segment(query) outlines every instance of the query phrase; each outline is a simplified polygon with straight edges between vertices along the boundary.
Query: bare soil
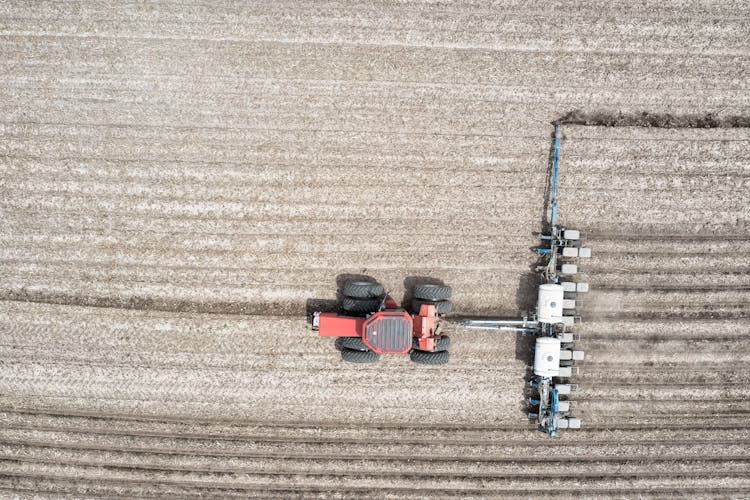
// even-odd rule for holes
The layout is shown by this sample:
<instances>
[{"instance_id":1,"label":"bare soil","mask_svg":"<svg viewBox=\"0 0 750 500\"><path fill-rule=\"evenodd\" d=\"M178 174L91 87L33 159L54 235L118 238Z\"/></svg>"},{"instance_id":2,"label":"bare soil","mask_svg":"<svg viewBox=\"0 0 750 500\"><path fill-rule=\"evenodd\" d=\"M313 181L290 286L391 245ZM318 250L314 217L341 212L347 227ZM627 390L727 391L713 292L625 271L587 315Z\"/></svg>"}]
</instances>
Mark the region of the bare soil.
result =
<instances>
[{"instance_id":1,"label":"bare soil","mask_svg":"<svg viewBox=\"0 0 750 500\"><path fill-rule=\"evenodd\" d=\"M0 491L9 495L389 498L561 496L590 497L743 497L750 488L748 415L750 184L750 65L746 2L613 4L591 0L574 3L462 2L303 3L294 0L249 5L167 3L113 7L97 2L0 5L0 454ZM576 379L575 410L585 427L550 440L528 426L524 401L528 340L512 334L463 330L455 319L462 315L521 315L533 306L536 232L542 229L552 121L565 117L560 197L562 223L585 231L595 254L580 266L592 289L581 301L580 345L588 355ZM363 274L381 281L398 300L408 301L410 285L423 278L440 280L454 287L451 363L445 367L422 367L396 356L368 366L344 365L332 343L311 332L305 316L315 307L331 307L343 278Z\"/></svg>"}]
</instances>

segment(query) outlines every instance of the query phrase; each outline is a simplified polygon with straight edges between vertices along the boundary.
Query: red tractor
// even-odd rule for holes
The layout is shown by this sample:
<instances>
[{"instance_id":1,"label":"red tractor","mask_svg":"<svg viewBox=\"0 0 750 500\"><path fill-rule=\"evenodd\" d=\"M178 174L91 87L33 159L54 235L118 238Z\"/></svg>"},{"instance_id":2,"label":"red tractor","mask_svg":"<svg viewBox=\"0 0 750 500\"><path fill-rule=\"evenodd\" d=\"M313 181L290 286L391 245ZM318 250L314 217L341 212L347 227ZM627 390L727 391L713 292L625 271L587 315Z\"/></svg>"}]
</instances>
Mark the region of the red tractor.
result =
<instances>
[{"instance_id":1,"label":"red tractor","mask_svg":"<svg viewBox=\"0 0 750 500\"><path fill-rule=\"evenodd\" d=\"M419 284L414 287L410 313L395 302L379 283L360 281L348 281L341 290L342 298L340 313L330 313L314 312L313 317L313 326L321 337L337 337L336 346L340 351L343 360L354 363L371 363L379 360L381 354L409 354L412 362L430 365L440 365L448 362L450 337L441 334L441 318L451 310L451 290L449 286L432 284Z\"/></svg>"}]
</instances>

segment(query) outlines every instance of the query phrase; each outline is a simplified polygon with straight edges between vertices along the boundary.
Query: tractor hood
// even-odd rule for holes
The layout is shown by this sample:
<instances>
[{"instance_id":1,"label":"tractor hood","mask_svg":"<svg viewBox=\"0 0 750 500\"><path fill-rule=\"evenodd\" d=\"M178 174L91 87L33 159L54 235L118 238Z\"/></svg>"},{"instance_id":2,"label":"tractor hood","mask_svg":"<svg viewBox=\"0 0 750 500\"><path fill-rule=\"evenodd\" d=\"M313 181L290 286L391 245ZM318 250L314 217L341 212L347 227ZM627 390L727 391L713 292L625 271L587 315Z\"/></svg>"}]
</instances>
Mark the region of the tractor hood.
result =
<instances>
[{"instance_id":1,"label":"tractor hood","mask_svg":"<svg viewBox=\"0 0 750 500\"><path fill-rule=\"evenodd\" d=\"M404 353L408 352L412 348L413 328L413 320L411 316L404 311L383 311L374 314L367 319L364 326L363 339L364 343L373 351L379 354Z\"/></svg>"}]
</instances>

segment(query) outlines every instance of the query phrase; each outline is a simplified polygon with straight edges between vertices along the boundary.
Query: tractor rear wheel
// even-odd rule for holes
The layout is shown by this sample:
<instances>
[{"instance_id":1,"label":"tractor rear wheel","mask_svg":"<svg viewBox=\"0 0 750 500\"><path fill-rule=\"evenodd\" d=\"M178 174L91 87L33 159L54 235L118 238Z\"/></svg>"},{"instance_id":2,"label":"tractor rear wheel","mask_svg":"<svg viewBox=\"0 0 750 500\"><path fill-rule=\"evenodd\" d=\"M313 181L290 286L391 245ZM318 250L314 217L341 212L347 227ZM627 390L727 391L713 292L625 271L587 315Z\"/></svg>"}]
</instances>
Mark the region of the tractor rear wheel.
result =
<instances>
[{"instance_id":1,"label":"tractor rear wheel","mask_svg":"<svg viewBox=\"0 0 750 500\"><path fill-rule=\"evenodd\" d=\"M412 309L414 314L418 314L420 310L421 305L428 304L435 305L439 314L445 314L449 313L452 309L452 303L448 300L438 300L440 301L425 300L414 298L412 301Z\"/></svg>"},{"instance_id":2,"label":"tractor rear wheel","mask_svg":"<svg viewBox=\"0 0 750 500\"><path fill-rule=\"evenodd\" d=\"M361 337L340 337L336 339L335 344L336 348L340 350L347 349L355 350L360 351L369 351L368 347L364 343Z\"/></svg>"},{"instance_id":3,"label":"tractor rear wheel","mask_svg":"<svg viewBox=\"0 0 750 500\"><path fill-rule=\"evenodd\" d=\"M360 364L377 362L381 356L369 350L365 351L355 350L345 348L341 350L341 356L342 360L347 362Z\"/></svg>"},{"instance_id":4,"label":"tractor rear wheel","mask_svg":"<svg viewBox=\"0 0 750 500\"><path fill-rule=\"evenodd\" d=\"M344 310L352 312L365 313L375 312L379 307L381 300L379 299L368 299L354 298L345 296L342 300L342 307Z\"/></svg>"},{"instance_id":5,"label":"tractor rear wheel","mask_svg":"<svg viewBox=\"0 0 750 500\"><path fill-rule=\"evenodd\" d=\"M449 359L449 351L432 352L428 352L417 350L412 350L410 354L411 360L416 363L426 365L443 365L448 363Z\"/></svg>"},{"instance_id":6,"label":"tractor rear wheel","mask_svg":"<svg viewBox=\"0 0 750 500\"><path fill-rule=\"evenodd\" d=\"M436 339L435 345L436 344L434 352L438 352L447 351L450 346L450 336L445 335ZM413 341L413 348L419 350L419 339L415 338ZM432 352L430 351L424 351L427 352Z\"/></svg>"},{"instance_id":7,"label":"tractor rear wheel","mask_svg":"<svg viewBox=\"0 0 750 500\"><path fill-rule=\"evenodd\" d=\"M419 284L414 286L413 295L416 298L431 301L439 301L451 299L452 291L450 286L430 284Z\"/></svg>"},{"instance_id":8,"label":"tractor rear wheel","mask_svg":"<svg viewBox=\"0 0 750 500\"><path fill-rule=\"evenodd\" d=\"M342 294L348 297L369 299L381 297L384 293L384 289L381 284L372 282L356 281L347 281L342 288Z\"/></svg>"}]
</instances>

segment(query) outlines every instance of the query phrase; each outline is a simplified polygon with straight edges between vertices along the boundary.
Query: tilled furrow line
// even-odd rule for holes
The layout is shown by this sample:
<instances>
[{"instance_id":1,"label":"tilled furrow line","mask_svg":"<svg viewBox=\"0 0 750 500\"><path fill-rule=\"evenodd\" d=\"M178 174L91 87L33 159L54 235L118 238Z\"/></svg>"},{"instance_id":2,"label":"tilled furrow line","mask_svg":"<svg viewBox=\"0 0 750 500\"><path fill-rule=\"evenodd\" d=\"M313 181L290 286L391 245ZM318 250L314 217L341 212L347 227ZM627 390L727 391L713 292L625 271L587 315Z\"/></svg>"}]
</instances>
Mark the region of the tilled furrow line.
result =
<instances>
[{"instance_id":1,"label":"tilled furrow line","mask_svg":"<svg viewBox=\"0 0 750 500\"><path fill-rule=\"evenodd\" d=\"M421 460L484 462L521 460L519 457L532 457L544 441L538 435L532 434L539 442L530 441L489 444L445 444L426 442L419 444L394 442L390 443L331 442L327 440L299 442L295 441L164 438L137 436L94 435L82 433L24 430L2 430L0 438L6 446L28 445L79 449L98 449L156 453L160 452L245 458L308 458L320 457L348 459L395 460L410 458ZM621 460L632 456L679 460L691 454L698 458L747 457L747 442L731 440L688 443L677 441L646 443L631 442L623 443L614 448L606 441L573 443L545 448L545 460L569 460L579 455L603 460Z\"/></svg>"},{"instance_id":2,"label":"tilled furrow line","mask_svg":"<svg viewBox=\"0 0 750 500\"><path fill-rule=\"evenodd\" d=\"M750 395L750 388L733 386L728 387L724 386L709 387L697 385L698 386L683 387L676 385L663 384L651 386L638 383L628 384L614 384L610 382L605 384L594 384L590 383L581 383L579 391L574 396L575 401L642 401L645 405L681 402L687 405L691 402L710 402L721 405L725 401L748 399Z\"/></svg>"},{"instance_id":3,"label":"tilled furrow line","mask_svg":"<svg viewBox=\"0 0 750 500\"><path fill-rule=\"evenodd\" d=\"M717 92L732 89L730 82L741 82L747 61L739 55L691 54L685 57L675 57L671 54L604 52L587 52L584 65L579 52L556 52L553 59L542 53L530 58L526 51L448 50L444 48L382 45L332 44L325 40L304 43L258 42L247 44L227 43L214 45L208 52L202 40L180 40L126 39L57 37L53 40L16 36L4 40L3 49L7 55L0 67L2 72L20 75L59 74L74 60L77 65L66 73L71 77L93 77L92 72L125 75L133 78L155 74L202 77L231 75L252 79L356 80L399 81L430 83L516 85L520 82L529 87L548 85L556 77L568 87L613 87L634 89L671 88L713 88ZM100 63L100 53L121 54L103 69ZM27 54L40 51L43 56L30 62ZM72 42L78 49L72 58L69 47ZM239 54L245 63L239 67L235 64ZM635 64L640 71L631 71Z\"/></svg>"},{"instance_id":4,"label":"tilled furrow line","mask_svg":"<svg viewBox=\"0 0 750 500\"><path fill-rule=\"evenodd\" d=\"M641 165L668 164L668 168L677 169L690 169L693 161L700 164L709 160L720 161L728 159L745 159L749 156L746 146L750 139L746 128L725 129L721 128L674 128L581 126L570 124L564 124L565 137L564 158L571 158L570 168L564 170L565 178L571 181L584 176L589 167L600 171L610 167L623 167L612 171L614 176L619 170L626 173ZM736 174L746 172L741 164L728 169L727 173Z\"/></svg>"},{"instance_id":5,"label":"tilled furrow line","mask_svg":"<svg viewBox=\"0 0 750 500\"><path fill-rule=\"evenodd\" d=\"M17 276L6 283L18 283L24 280L32 280L38 283L49 283L49 292L28 292L6 293L7 298L19 301L24 299L36 302L59 303L65 294L55 300L55 295L63 289L77 290L68 294L74 301L76 294L83 297L92 295L88 286L95 281L102 284L116 282L128 284L134 288L174 285L184 289L222 286L229 290L245 289L248 293L242 302L268 294L268 287L288 293L287 302L298 307L304 301L320 302L320 307L336 308L340 304L339 283L347 273L326 269L280 269L213 266L209 263L184 266L148 264L113 264L107 260L70 261L59 259L40 261L33 259L7 259L7 263L14 266ZM522 304L517 300L519 292L530 296L534 286L526 271L533 261L531 257L522 255L518 258L500 263L496 269L470 269L458 266L444 267L437 269L396 268L396 263L404 260L405 253L384 253L393 257L394 267L371 270L368 275L383 284L397 302L408 305L414 283L420 276L431 275L430 279L440 279L453 288L454 303L473 308L484 307L511 310ZM438 259L442 255L445 260L454 264L453 256L446 250L431 253ZM478 258L487 258L488 251L478 250L474 255ZM113 295L110 288L107 293L102 292L101 298ZM463 257L468 260L472 253L466 252ZM504 283L508 286L497 287L495 283ZM466 314L468 310L455 308ZM77 292L86 284L86 289Z\"/></svg>"},{"instance_id":6,"label":"tilled furrow line","mask_svg":"<svg viewBox=\"0 0 750 500\"><path fill-rule=\"evenodd\" d=\"M339 201L323 205L313 202L290 204L275 201L267 203L249 200L228 201L188 199L157 200L147 197L131 200L121 196L75 195L26 193L21 196L6 198L1 205L7 210L36 210L53 211L72 206L83 207L95 212L131 213L136 216L157 217L173 216L182 217L200 217L214 219L224 218L247 221L257 218L296 218L303 217L313 219L355 219L370 218L384 221L391 218L415 218L415 207L408 203L372 203L365 209L354 202ZM455 218L461 221L490 223L509 220L536 222L538 215L510 201L489 207L479 202L467 202L462 198L453 197L439 204L422 204L418 209L421 219L446 221ZM689 213L679 218L692 217Z\"/></svg>"},{"instance_id":7,"label":"tilled furrow line","mask_svg":"<svg viewBox=\"0 0 750 500\"><path fill-rule=\"evenodd\" d=\"M602 235L587 233L586 238L587 243L597 248L597 258L605 258L609 255L632 254L638 256L647 256L663 254L670 255L681 253L689 255L694 254L714 254L720 257L730 253L736 253L738 248L750 240L750 234L737 234L724 236L711 234L698 234L694 235L686 234L665 234L652 236L632 234Z\"/></svg>"},{"instance_id":8,"label":"tilled furrow line","mask_svg":"<svg viewBox=\"0 0 750 500\"><path fill-rule=\"evenodd\" d=\"M591 261L580 263L581 269L592 276L602 275L606 276L609 273L627 273L632 272L636 275L652 272L655 286L658 281L672 275L682 275L686 273L707 274L711 273L732 275L737 274L747 275L750 271L747 266L746 262L742 261L739 255L730 253L716 256L709 254L687 254L678 252L674 255L660 255L640 256L633 254L627 255L605 255L593 257Z\"/></svg>"},{"instance_id":9,"label":"tilled furrow line","mask_svg":"<svg viewBox=\"0 0 750 500\"><path fill-rule=\"evenodd\" d=\"M735 321L729 320L713 320L675 321L659 323L624 319L617 322L589 320L583 321L576 326L576 330L581 337L589 338L593 335L598 334L604 335L610 331L617 331L618 335L623 334L635 336L648 337L655 339L689 338L693 335L700 339L709 339L713 336L735 338L737 331L737 325Z\"/></svg>"},{"instance_id":10,"label":"tilled furrow line","mask_svg":"<svg viewBox=\"0 0 750 500\"><path fill-rule=\"evenodd\" d=\"M105 214L112 225L113 234L121 233L131 237L147 238L148 234L164 235L170 238L193 238L202 236L208 239L227 238L258 238L327 235L349 236L361 239L371 233L371 227L377 223L381 235L401 237L407 234L413 236L432 235L436 232L429 227L415 227L413 213L406 217L397 217L387 220L387 224L375 213L367 211L359 213L356 217L338 216L321 219L310 219L296 214L281 218L272 216L262 217L255 214L244 217L221 216L217 217L159 212L148 214L140 214L125 210L98 211L92 206L63 205L48 209L25 209L17 208L5 215L8 227L18 233L41 234L58 234L63 227L71 234L101 233L101 219ZM453 237L470 235L484 239L497 237L497 225L502 224L504 231L514 235L529 235L538 228L537 222L531 228L526 219L490 220L484 218L481 225L467 223L467 218L458 217L441 220L449 226ZM433 220L421 214L419 218Z\"/></svg>"},{"instance_id":11,"label":"tilled furrow line","mask_svg":"<svg viewBox=\"0 0 750 500\"><path fill-rule=\"evenodd\" d=\"M736 362L737 354L742 354L750 350L750 346L742 338L738 337L725 340L706 339L701 340L661 339L643 342L643 339L622 339L618 338L597 340L581 338L587 348L593 350L597 355L586 361L608 364L612 362L618 365L626 364L630 362L637 363L647 360L668 366L685 363L694 363L700 365L715 363L718 368ZM743 368L736 370L742 372Z\"/></svg>"},{"instance_id":12,"label":"tilled furrow line","mask_svg":"<svg viewBox=\"0 0 750 500\"><path fill-rule=\"evenodd\" d=\"M290 441L295 442L330 442L389 443L396 442L416 444L425 443L510 443L537 442L541 439L535 432L522 439L519 430L526 429L524 425L503 426L486 423L434 424L427 429L420 425L397 421L387 422L372 422L365 426L352 426L349 422L321 421L280 422L208 419L167 419L163 417L135 417L94 412L63 413L52 410L46 412L42 410L14 411L5 410L0 414L8 429L124 436L134 436L181 439ZM566 434L560 440L544 440L545 446L568 446L573 443L605 444L614 440L621 442L635 441L641 443L662 444L681 441L694 443L743 439L745 426L726 421L726 425L694 429L664 426L659 429L627 425L621 428L614 426L603 428L588 425L579 432Z\"/></svg>"},{"instance_id":13,"label":"tilled furrow line","mask_svg":"<svg viewBox=\"0 0 750 500\"><path fill-rule=\"evenodd\" d=\"M414 113L430 109L450 110L460 114L471 113L479 118L489 110L533 102L535 109L554 109L561 102L567 102L571 107L586 108L593 102L605 103L612 108L620 109L683 110L688 112L708 106L722 105L739 113L750 106L750 98L741 93L717 93L715 89L695 88L689 93L681 92L679 88L665 87L635 94L623 92L623 87L599 86L580 89L556 85L552 82L530 88L519 82L511 85L451 84L425 84L407 81L393 82L333 80L323 81L286 79L283 86L272 80L257 78L251 80L257 93L244 92L245 77L231 75L193 75L189 78L179 75L121 75L110 73L89 78L81 77L73 85L61 86L39 81L31 82L15 73L2 75L3 88L34 98L34 91L55 90L55 95L71 100L88 98L115 99L127 105L170 99L184 107L206 106L205 93L211 93L213 102L233 98L239 103L262 106L294 104L297 110L326 108L339 101L342 95L359 95L361 99L350 104L351 109L372 111L386 108L395 113L407 109ZM732 130L714 130L714 137L732 139ZM619 128L622 137L630 136L627 128ZM650 133L659 138L659 129L651 129ZM514 118L516 113L505 113L508 119ZM596 131L589 130L590 137L597 137ZM543 126L535 123L529 126Z\"/></svg>"},{"instance_id":14,"label":"tilled furrow line","mask_svg":"<svg viewBox=\"0 0 750 500\"><path fill-rule=\"evenodd\" d=\"M588 399L577 398L575 402L577 413L598 422L623 416L644 417L649 417L661 415L667 418L680 417L687 418L695 416L717 416L746 415L750 414L750 405L744 401L728 401L724 398L714 399L703 398L699 399L678 401L670 400L657 400L642 398L618 399L614 397Z\"/></svg>"},{"instance_id":15,"label":"tilled furrow line","mask_svg":"<svg viewBox=\"0 0 750 500\"><path fill-rule=\"evenodd\" d=\"M236 474L215 472L206 474L165 470L153 471L130 468L64 465L38 463L10 462L0 462L0 475L53 477L71 479L86 479L92 481L151 481L155 484L164 484L235 489L291 489L301 491L331 488L354 491L379 488L385 491L401 490L405 491L471 493L475 491L490 492L517 491L528 486L529 477L511 478L494 478L458 476L443 478L424 476L420 478L404 477L395 480L364 475L347 477L331 475L292 478L288 476ZM715 472L705 477L677 476L668 478L610 477L573 476L545 478L536 488L548 492L575 487L584 479L590 482L586 489L605 492L611 488L630 489L684 487L737 489L750 486L750 479L719 472Z\"/></svg>"},{"instance_id":16,"label":"tilled furrow line","mask_svg":"<svg viewBox=\"0 0 750 500\"><path fill-rule=\"evenodd\" d=\"M545 13L527 8L506 12L511 22L494 20L484 11L430 11L419 16L423 23L416 27L411 20L413 6L383 4L380 17L358 5L341 7L325 4L314 9L285 5L280 12L266 12L256 6L247 15L248 22L238 25L233 32L232 40L245 41L256 39L303 42L308 40L308 32L313 29L317 37L330 43L344 39L352 43L367 44L376 39L393 44L490 50L511 49L540 52L551 50L570 52L590 51L605 52L662 52L685 56L696 53L742 53L746 41L741 35L744 30L738 17L744 12L729 5L724 16L714 19L715 12L704 11L683 19L664 13L641 17L631 11L617 16L628 20L621 23L578 15L571 17L569 25L561 26L550 21ZM14 23L15 31L28 32L76 33L81 36L125 37L150 38L156 32L175 38L220 39L226 37L223 25L227 20L218 13L193 6L187 11L174 12L171 5L157 14L138 20L119 12L97 18L96 29L82 32L72 12L60 10L60 14L50 19L20 18ZM703 21L706 15L717 22L710 29ZM554 44L549 32L557 32L561 38ZM681 44L685 30L695 35ZM576 12L588 12L593 6L586 8L575 5ZM454 17L451 22L444 19L448 13Z\"/></svg>"},{"instance_id":17,"label":"tilled furrow line","mask_svg":"<svg viewBox=\"0 0 750 500\"><path fill-rule=\"evenodd\" d=\"M18 197L95 197L99 200L120 199L136 204L146 201L168 204L175 201L190 203L200 202L234 204L245 203L314 204L326 199L329 205L354 205L365 208L371 206L396 206L407 203L415 207L429 207L430 203L439 204L451 204L468 188L482 194L480 199L462 199L461 203L467 211L482 204L497 205L509 202L516 197L530 197L540 191L539 185L544 183L544 174L525 174L526 181L516 186L501 186L485 185L439 184L433 187L426 185L415 191L413 184L377 184L365 187L356 184L338 183L315 185L308 182L286 182L268 186L258 183L252 186L232 185L213 188L165 184L145 185L132 182L125 185L99 183L83 181L21 181L11 177L4 187L10 195ZM705 200L693 200L697 203Z\"/></svg>"},{"instance_id":18,"label":"tilled furrow line","mask_svg":"<svg viewBox=\"0 0 750 500\"><path fill-rule=\"evenodd\" d=\"M133 122L119 124L101 120L97 123L83 124L74 122L9 124L2 134L4 139L0 146L0 155L63 158L80 156L89 158L139 160L154 162L164 158L180 162L194 162L197 158L206 163L273 163L275 159L304 161L314 157L320 163L370 164L378 152L394 160L405 161L411 158L441 158L462 164L468 153L477 157L496 157L498 143L502 143L508 155L519 157L527 156L530 151L544 151L545 141L542 134L519 134L515 129L501 134L438 132L418 132L369 129L360 130L263 127L175 126L161 123L152 125ZM105 129L109 136L107 141L95 141ZM435 141L436 136L451 139ZM128 147L134 153L124 154Z\"/></svg>"},{"instance_id":19,"label":"tilled furrow line","mask_svg":"<svg viewBox=\"0 0 750 500\"><path fill-rule=\"evenodd\" d=\"M347 163L342 160L326 162L314 157L308 158L304 171L299 168L299 160L279 158L269 162L255 162L249 165L242 162L229 162L171 161L166 158L138 161L127 158L92 158L85 156L61 156L39 157L28 155L6 155L0 170L15 181L35 184L39 182L111 186L126 182L128 187L143 186L169 188L180 191L186 185L201 192L224 192L228 190L246 190L266 187L277 189L285 185L305 184L317 188L331 185L361 188L363 184L372 182L373 171L387 168L389 175L379 180L378 185L386 188L417 184L430 188L456 188L444 185L447 178L457 185L486 189L493 186L498 187L529 188L531 184L518 177L523 175L536 178L545 174L538 172L538 166L546 156L529 151L515 156L505 155L501 158L467 160L458 170L454 161L410 158L398 160L392 157L390 164L374 158L368 163L361 162Z\"/></svg>"},{"instance_id":20,"label":"tilled furrow line","mask_svg":"<svg viewBox=\"0 0 750 500\"><path fill-rule=\"evenodd\" d=\"M384 252L402 252L410 249L406 240L407 234L390 233L393 238L360 240L357 233L322 233L314 232L273 235L249 234L215 234L209 239L200 234L171 234L143 231L138 234L131 234L127 231L114 231L110 233L101 233L92 229L73 232L60 227L56 230L51 227L42 232L33 229L29 232L0 235L0 239L4 244L20 247L37 246L41 244L54 248L104 248L114 245L130 250L152 248L167 251L178 250L209 253L240 254L244 251L265 252L295 251L300 252L308 251L325 252L341 251ZM499 241L496 236L479 234L462 244L462 251L482 250L495 252L512 251L508 258L514 258L518 254L528 256L533 255L529 248L540 241L530 232L526 233L519 232ZM455 235L437 232L422 235L420 245L424 248L445 252L454 251ZM726 253L736 253L736 243L727 242Z\"/></svg>"},{"instance_id":21,"label":"tilled furrow line","mask_svg":"<svg viewBox=\"0 0 750 500\"><path fill-rule=\"evenodd\" d=\"M334 492L327 488L295 487L291 484L286 488L274 487L249 489L206 487L176 484L157 484L147 481L123 481L109 480L104 484L88 482L49 474L41 476L19 475L0 475L0 490L13 492L26 491L37 493L117 496L122 497L184 498L188 496L203 496L245 499L249 497L289 499L288 498L335 498L398 499L421 499L428 495L432 498L461 498L470 493L472 497L496 498L499 493L492 490L455 490L429 491L393 488L339 488ZM640 498L662 499L666 496L677 496L684 493L683 489L676 485L666 487L597 489L592 492L583 487L567 487L565 491L579 498L600 498L604 496L629 496L636 495ZM733 487L694 486L691 490L702 498L713 499L725 498L729 495L742 495L745 489ZM528 497L528 487L515 490L503 489L501 497L520 500ZM540 498L559 498L559 491L538 491L534 494Z\"/></svg>"},{"instance_id":22,"label":"tilled furrow line","mask_svg":"<svg viewBox=\"0 0 750 500\"><path fill-rule=\"evenodd\" d=\"M430 479L441 481L454 477L465 477L474 479L567 478L571 477L570 464L563 461L535 461L484 463L424 462L409 458L387 462L368 460L320 460L313 462L296 459L278 459L256 460L251 459L178 455L150 454L29 447L10 448L3 445L0 449L0 462L51 464L78 467L100 467L146 471L161 471L252 476L259 476L264 479L303 481L312 479L349 478L387 479L407 482L420 479ZM574 475L578 478L596 480L618 478L655 478L663 476L677 477L689 475L694 478L715 478L718 467L724 477L745 477L748 473L749 460L694 460L679 461L643 460L637 458L587 464L587 469Z\"/></svg>"},{"instance_id":23,"label":"tilled furrow line","mask_svg":"<svg viewBox=\"0 0 750 500\"><path fill-rule=\"evenodd\" d=\"M684 389L691 388L697 395L701 395L701 389L716 390L725 390L735 387L742 387L746 384L750 384L750 371L737 372L733 364L718 366L708 365L712 369L696 370L694 366L657 363L647 360L642 360L625 365L610 366L606 363L581 365L575 380L583 386L591 386L607 388L621 386L636 389L643 387L654 390L658 387L662 387L666 390L673 388ZM726 381L731 378L736 385L728 386Z\"/></svg>"}]
</instances>

